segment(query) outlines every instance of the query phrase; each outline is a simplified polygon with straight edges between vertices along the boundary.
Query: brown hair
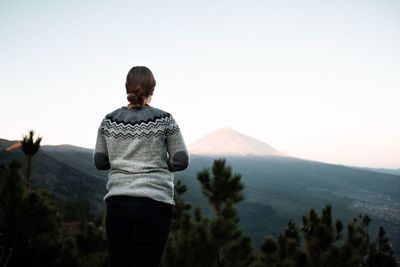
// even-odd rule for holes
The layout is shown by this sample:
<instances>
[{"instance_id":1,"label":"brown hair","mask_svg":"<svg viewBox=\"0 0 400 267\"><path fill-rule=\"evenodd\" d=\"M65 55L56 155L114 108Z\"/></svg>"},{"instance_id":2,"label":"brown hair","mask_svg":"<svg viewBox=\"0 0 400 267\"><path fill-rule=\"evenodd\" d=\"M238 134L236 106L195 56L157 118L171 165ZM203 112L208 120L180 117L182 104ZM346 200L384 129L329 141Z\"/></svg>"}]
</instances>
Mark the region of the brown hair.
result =
<instances>
[{"instance_id":1,"label":"brown hair","mask_svg":"<svg viewBox=\"0 0 400 267\"><path fill-rule=\"evenodd\" d=\"M128 95L126 99L130 102L128 107L132 109L139 109L143 107L145 103L144 104L145 99L153 94L156 85L156 81L150 69L146 67L142 66L138 66L131 68L127 75L126 82L126 91Z\"/></svg>"}]
</instances>

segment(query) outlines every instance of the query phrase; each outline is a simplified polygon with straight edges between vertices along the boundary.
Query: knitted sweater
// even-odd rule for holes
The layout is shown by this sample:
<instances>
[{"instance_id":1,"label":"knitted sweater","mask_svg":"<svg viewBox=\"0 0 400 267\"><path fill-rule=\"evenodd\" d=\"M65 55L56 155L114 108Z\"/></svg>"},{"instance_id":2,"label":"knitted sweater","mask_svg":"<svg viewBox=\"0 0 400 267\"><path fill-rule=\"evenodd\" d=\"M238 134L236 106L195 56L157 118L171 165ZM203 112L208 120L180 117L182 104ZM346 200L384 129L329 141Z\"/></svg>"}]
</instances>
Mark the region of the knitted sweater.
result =
<instances>
[{"instance_id":1,"label":"knitted sweater","mask_svg":"<svg viewBox=\"0 0 400 267\"><path fill-rule=\"evenodd\" d=\"M133 110L123 107L116 110L105 116L99 127L94 155L94 161L96 168L103 170L110 169L108 176L107 188L108 192L103 199L116 195L121 195L151 198L158 201L173 204L174 185L173 181L174 177L173 172L183 170L188 166L189 158L187 150L179 128L171 114L150 106L146 106L140 109Z\"/></svg>"}]
</instances>

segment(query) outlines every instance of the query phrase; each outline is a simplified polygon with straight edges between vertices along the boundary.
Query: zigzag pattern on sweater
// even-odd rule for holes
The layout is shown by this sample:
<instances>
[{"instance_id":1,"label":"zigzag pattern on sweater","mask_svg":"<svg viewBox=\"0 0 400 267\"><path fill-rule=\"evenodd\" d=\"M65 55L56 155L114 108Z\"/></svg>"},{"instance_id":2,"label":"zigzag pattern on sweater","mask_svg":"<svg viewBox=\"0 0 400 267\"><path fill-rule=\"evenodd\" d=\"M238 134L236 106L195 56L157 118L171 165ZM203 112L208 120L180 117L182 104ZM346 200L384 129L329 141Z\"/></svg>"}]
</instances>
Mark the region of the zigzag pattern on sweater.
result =
<instances>
[{"instance_id":1,"label":"zigzag pattern on sweater","mask_svg":"<svg viewBox=\"0 0 400 267\"><path fill-rule=\"evenodd\" d=\"M175 122L170 114L166 114L166 115L147 120L148 121L130 122L123 122L109 116L105 118L100 129L100 134L105 136L114 138L119 139L138 139L145 138L156 137L164 135L166 136L171 135L180 131L178 126Z\"/></svg>"},{"instance_id":2,"label":"zigzag pattern on sweater","mask_svg":"<svg viewBox=\"0 0 400 267\"><path fill-rule=\"evenodd\" d=\"M119 120L111 115L110 114L105 117L106 120L109 120L118 124L129 125L135 125L144 123L145 124L152 122L156 122L158 120L163 119L167 119L171 120L172 118L171 114L170 114L166 112L161 115L157 116L155 116L146 120L142 120L133 122L126 122L122 120Z\"/></svg>"}]
</instances>

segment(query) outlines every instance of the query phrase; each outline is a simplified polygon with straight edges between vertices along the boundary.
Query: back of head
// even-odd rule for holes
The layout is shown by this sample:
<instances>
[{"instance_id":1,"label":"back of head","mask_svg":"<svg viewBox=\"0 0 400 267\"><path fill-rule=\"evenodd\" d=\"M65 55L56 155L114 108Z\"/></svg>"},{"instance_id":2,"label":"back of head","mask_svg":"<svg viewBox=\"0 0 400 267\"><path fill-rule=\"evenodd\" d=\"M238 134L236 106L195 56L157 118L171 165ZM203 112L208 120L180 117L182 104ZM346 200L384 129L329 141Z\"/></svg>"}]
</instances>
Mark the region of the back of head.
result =
<instances>
[{"instance_id":1,"label":"back of head","mask_svg":"<svg viewBox=\"0 0 400 267\"><path fill-rule=\"evenodd\" d=\"M152 73L151 70L146 67L142 66L137 66L132 68L131 68L127 75L126 82L126 91L128 95L127 98L129 102L129 108L134 109L138 109L142 108L145 104L145 99L149 97L153 94L156 82Z\"/></svg>"}]
</instances>

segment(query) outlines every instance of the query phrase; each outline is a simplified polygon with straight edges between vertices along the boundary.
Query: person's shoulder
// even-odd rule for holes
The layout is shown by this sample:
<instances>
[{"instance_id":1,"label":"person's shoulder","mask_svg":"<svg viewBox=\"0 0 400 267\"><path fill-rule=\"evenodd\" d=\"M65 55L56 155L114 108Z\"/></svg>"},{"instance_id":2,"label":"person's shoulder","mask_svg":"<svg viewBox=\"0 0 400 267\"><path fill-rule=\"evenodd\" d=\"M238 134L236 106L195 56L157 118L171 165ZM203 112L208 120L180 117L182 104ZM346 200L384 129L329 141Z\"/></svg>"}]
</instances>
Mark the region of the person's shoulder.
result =
<instances>
[{"instance_id":1,"label":"person's shoulder","mask_svg":"<svg viewBox=\"0 0 400 267\"><path fill-rule=\"evenodd\" d=\"M106 114L105 117L106 118L115 117L122 113L126 112L127 108L128 107L123 107L125 106L118 108L114 110L113 111Z\"/></svg>"},{"instance_id":2,"label":"person's shoulder","mask_svg":"<svg viewBox=\"0 0 400 267\"><path fill-rule=\"evenodd\" d=\"M160 119L164 120L165 119L169 120L173 117L170 113L161 109L150 106L146 106L140 109L132 110L125 106L117 109L109 113L104 117L103 121L111 121L120 123L121 122L133 124L154 121Z\"/></svg>"},{"instance_id":3,"label":"person's shoulder","mask_svg":"<svg viewBox=\"0 0 400 267\"><path fill-rule=\"evenodd\" d=\"M179 127L177 123L171 113L168 112L157 108L151 107L149 106L154 115L154 117L153 117L155 121L162 121L163 126L164 125L168 125L167 128L168 135L172 134L178 131L179 131Z\"/></svg>"},{"instance_id":4,"label":"person's shoulder","mask_svg":"<svg viewBox=\"0 0 400 267\"><path fill-rule=\"evenodd\" d=\"M154 116L159 117L172 117L172 115L168 112L164 110L150 106L146 107L148 108L150 112L154 114Z\"/></svg>"}]
</instances>

